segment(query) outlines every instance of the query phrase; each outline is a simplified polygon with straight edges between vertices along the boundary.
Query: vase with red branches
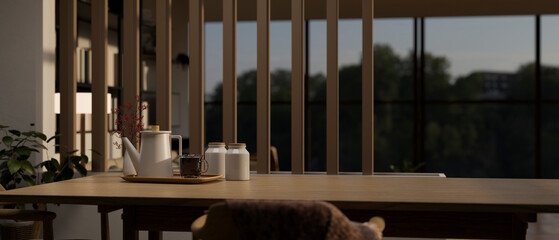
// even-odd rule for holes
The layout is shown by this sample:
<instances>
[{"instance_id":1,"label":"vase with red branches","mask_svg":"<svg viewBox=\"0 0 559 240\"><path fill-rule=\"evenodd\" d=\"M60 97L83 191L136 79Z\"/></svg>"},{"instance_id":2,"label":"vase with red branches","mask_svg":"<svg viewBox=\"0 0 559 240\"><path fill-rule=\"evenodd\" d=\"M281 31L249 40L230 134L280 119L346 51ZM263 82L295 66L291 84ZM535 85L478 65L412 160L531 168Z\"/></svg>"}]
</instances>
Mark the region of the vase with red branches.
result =
<instances>
[{"instance_id":1,"label":"vase with red branches","mask_svg":"<svg viewBox=\"0 0 559 240\"><path fill-rule=\"evenodd\" d=\"M144 128L142 120L143 120L143 116L141 115L141 111L149 109L149 104L141 104L141 98L136 95L136 102L126 102L122 105L115 109L113 109L113 113L117 115L116 121L117 129L111 131L111 135L115 135L120 138L126 138L136 145L138 145L140 141L141 137L140 133ZM126 175L135 174L135 167L137 166L132 166L130 158L127 151L125 152L123 162L123 170ZM117 148L121 150L122 144L117 141L112 142Z\"/></svg>"},{"instance_id":2,"label":"vase with red branches","mask_svg":"<svg viewBox=\"0 0 559 240\"><path fill-rule=\"evenodd\" d=\"M141 137L140 133L144 128L142 120L143 120L143 116L141 115L141 111L149 109L149 104L142 104L140 97L136 95L136 102L126 102L122 105L112 111L117 117L115 122L118 128L112 131L111 130L111 135L115 135L120 138L126 137L135 143L139 143ZM118 141L117 140L112 143L119 149L123 146ZM133 106L136 105L137 107Z\"/></svg>"}]
</instances>

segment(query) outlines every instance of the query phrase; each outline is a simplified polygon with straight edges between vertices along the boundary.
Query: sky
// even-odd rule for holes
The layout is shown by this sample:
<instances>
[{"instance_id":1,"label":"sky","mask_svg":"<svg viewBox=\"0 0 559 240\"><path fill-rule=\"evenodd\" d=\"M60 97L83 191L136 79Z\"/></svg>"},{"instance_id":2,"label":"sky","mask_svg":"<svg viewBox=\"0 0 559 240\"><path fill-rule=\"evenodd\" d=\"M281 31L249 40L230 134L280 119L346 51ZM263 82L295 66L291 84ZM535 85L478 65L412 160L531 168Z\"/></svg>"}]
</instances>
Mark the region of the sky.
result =
<instances>
[{"instance_id":1,"label":"sky","mask_svg":"<svg viewBox=\"0 0 559 240\"><path fill-rule=\"evenodd\" d=\"M506 72L515 72L521 64L535 61L535 16L494 16L485 17L426 18L425 23L425 51L441 56L445 56L451 63L449 71L454 78L471 73L472 71L487 70ZM413 49L413 19L374 19L374 44L388 44L402 57L406 55ZM206 23L205 34L206 93L212 92L216 85L222 81L222 23ZM270 70L291 69L291 21L272 21L270 25ZM361 20L339 20L339 66L360 63L362 43ZM240 74L248 70L256 69L256 22L238 22L237 31L237 73ZM311 75L326 72L326 22L322 20L310 21L309 31L310 71ZM542 16L542 63L559 66L559 20L559 16Z\"/></svg>"}]
</instances>

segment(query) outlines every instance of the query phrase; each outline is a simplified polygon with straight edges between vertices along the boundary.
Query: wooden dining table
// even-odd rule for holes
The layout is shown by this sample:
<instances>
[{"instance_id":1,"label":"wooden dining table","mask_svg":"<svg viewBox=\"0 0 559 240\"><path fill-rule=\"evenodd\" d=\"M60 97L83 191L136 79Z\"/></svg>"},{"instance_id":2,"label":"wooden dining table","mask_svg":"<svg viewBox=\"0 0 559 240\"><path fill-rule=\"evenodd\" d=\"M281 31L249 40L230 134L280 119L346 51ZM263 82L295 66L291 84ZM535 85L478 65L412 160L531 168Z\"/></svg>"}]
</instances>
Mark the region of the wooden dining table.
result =
<instances>
[{"instance_id":1,"label":"wooden dining table","mask_svg":"<svg viewBox=\"0 0 559 240\"><path fill-rule=\"evenodd\" d=\"M250 181L229 181L221 180L200 184L137 183L124 181L118 173L91 176L65 181L21 188L0 193L0 201L93 205L123 208L123 239L137 239L139 230L147 230L151 239L161 238L161 231L189 231L192 221L201 215L210 205L228 199L318 200L330 202L339 208L352 220L365 221L374 216L381 216L386 220L385 236L400 237L429 237L507 239L525 239L527 222L536 221L536 213L559 213L559 180L539 179L496 179L387 176L339 175L299 175L283 174L251 175Z\"/></svg>"}]
</instances>

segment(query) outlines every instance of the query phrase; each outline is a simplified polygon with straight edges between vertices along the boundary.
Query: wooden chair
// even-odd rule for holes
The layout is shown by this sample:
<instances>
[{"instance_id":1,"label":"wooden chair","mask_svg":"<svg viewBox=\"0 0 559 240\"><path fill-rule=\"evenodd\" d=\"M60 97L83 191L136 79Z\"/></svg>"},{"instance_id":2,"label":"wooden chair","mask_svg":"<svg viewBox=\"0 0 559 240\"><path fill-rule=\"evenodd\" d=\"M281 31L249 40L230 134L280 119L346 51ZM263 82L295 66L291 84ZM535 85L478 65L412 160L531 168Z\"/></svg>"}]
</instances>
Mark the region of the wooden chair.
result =
<instances>
[{"instance_id":1,"label":"wooden chair","mask_svg":"<svg viewBox=\"0 0 559 240\"><path fill-rule=\"evenodd\" d=\"M56 216L56 214L52 212L46 211L46 204L39 204L38 210L30 210L8 209L0 209L0 219L18 220L31 221L35 221L32 232L32 238L39 238L41 227L43 224L43 238L46 240L53 240L53 221ZM0 185L0 191L6 191L4 187ZM2 202L0 205L5 205L10 203Z\"/></svg>"},{"instance_id":2,"label":"wooden chair","mask_svg":"<svg viewBox=\"0 0 559 240\"><path fill-rule=\"evenodd\" d=\"M274 146L270 146L270 170L273 171L279 171L279 167L278 152L276 147ZM252 171L256 170L257 161L257 157L256 153L252 153L250 156L250 170Z\"/></svg>"},{"instance_id":3,"label":"wooden chair","mask_svg":"<svg viewBox=\"0 0 559 240\"><path fill-rule=\"evenodd\" d=\"M220 202L211 206L207 213L194 221L191 226L191 230L193 234L193 239L213 240L224 239L236 239L239 235L239 231L236 226L233 217L233 213L225 202ZM377 217L372 217L367 224L374 224L376 228L376 231L380 231L381 234L385 227L384 219ZM254 201L248 200L253 204L258 204L258 200ZM301 209L299 210L307 211L311 209ZM295 221L288 224L298 224ZM261 224L265 226L267 224Z\"/></svg>"}]
</instances>

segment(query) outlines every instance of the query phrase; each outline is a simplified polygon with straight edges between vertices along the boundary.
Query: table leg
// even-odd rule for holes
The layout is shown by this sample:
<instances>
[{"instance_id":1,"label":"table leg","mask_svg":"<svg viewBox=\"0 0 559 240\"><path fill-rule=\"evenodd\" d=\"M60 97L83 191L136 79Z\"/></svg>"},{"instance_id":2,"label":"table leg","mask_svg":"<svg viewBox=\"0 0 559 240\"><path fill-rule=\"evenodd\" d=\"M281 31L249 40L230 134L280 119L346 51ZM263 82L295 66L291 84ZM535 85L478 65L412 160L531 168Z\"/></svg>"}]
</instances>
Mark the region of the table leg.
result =
<instances>
[{"instance_id":1,"label":"table leg","mask_svg":"<svg viewBox=\"0 0 559 240\"><path fill-rule=\"evenodd\" d=\"M126 207L124 208L123 209L123 216L122 214L123 222L123 239L126 240L138 240L139 238L139 233L136 224L136 209L133 207Z\"/></svg>"},{"instance_id":2,"label":"table leg","mask_svg":"<svg viewBox=\"0 0 559 240\"><path fill-rule=\"evenodd\" d=\"M121 206L105 205L99 205L98 208L98 213L100 213L101 223L101 240L110 240L110 235L109 218L108 214L111 212L118 210L122 208Z\"/></svg>"},{"instance_id":3,"label":"table leg","mask_svg":"<svg viewBox=\"0 0 559 240\"><path fill-rule=\"evenodd\" d=\"M110 233L109 226L108 213L102 212L101 214L100 212L101 224L101 239L104 240L110 240Z\"/></svg>"}]
</instances>

